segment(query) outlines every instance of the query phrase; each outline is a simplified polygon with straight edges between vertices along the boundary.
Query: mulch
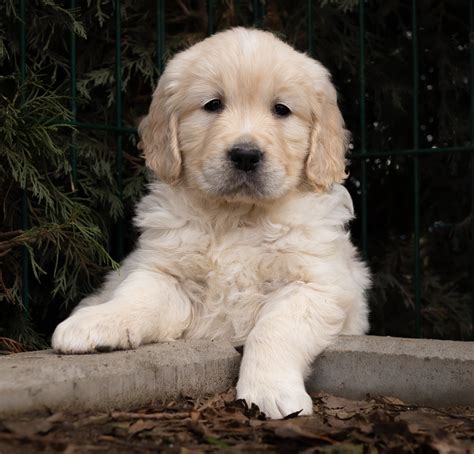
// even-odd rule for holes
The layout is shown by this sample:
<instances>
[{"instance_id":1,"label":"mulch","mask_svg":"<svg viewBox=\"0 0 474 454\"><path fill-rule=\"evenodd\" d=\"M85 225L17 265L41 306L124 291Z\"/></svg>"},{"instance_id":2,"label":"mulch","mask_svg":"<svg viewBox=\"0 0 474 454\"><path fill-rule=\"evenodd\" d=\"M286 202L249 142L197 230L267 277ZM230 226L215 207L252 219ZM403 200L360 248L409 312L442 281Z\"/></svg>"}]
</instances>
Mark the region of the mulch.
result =
<instances>
[{"instance_id":1,"label":"mulch","mask_svg":"<svg viewBox=\"0 0 474 454\"><path fill-rule=\"evenodd\" d=\"M315 415L308 417L289 415L288 419L277 421L267 420L257 407L248 408L242 401L235 401L235 390L231 389L224 393L213 397L197 399L184 398L171 402L140 408L133 411L118 411L99 413L33 415L0 420L0 454L49 453L75 454L80 453L210 453L219 452L270 453L329 453L333 454L392 453L444 453L448 454L474 453L474 407L462 407L439 409L408 405L395 398L367 398L361 401L349 400L322 393L313 394Z\"/></svg>"}]
</instances>

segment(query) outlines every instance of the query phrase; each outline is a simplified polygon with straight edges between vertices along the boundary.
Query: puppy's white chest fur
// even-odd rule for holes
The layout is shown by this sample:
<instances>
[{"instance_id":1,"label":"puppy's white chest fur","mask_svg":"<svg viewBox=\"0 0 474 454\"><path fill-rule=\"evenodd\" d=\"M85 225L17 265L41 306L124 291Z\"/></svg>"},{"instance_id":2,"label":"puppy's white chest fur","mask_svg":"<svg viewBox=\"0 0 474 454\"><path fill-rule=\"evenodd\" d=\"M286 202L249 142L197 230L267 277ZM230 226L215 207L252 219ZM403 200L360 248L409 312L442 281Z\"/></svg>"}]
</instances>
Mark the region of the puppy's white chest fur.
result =
<instances>
[{"instance_id":1,"label":"puppy's white chest fur","mask_svg":"<svg viewBox=\"0 0 474 454\"><path fill-rule=\"evenodd\" d=\"M343 257L351 247L343 225L352 217L350 198L344 188L338 186L332 195L295 195L268 210L260 208L230 206L223 216L223 207L201 206L189 198L189 193L157 183L152 186L151 192L139 205L135 223L143 230L132 268L144 263L155 268L157 273L164 273L176 279L192 304L193 316L184 337L226 338L236 342L243 341L251 330L262 307L290 283L298 282L303 284L316 281L326 286L334 282L334 271L339 267L339 271L347 274L347 261ZM345 286L337 285L336 290Z\"/></svg>"},{"instance_id":2,"label":"puppy's white chest fur","mask_svg":"<svg viewBox=\"0 0 474 454\"><path fill-rule=\"evenodd\" d=\"M296 276L282 273L282 263L286 260L285 254L279 251L274 238L275 232L271 231L272 237L264 230L259 230L256 226L240 225L214 239L210 239L208 249L204 252L208 260L203 271L205 278L202 289L202 304L196 303L198 320L187 330L190 337L204 338L206 333L211 333L214 338L230 338L233 342L244 341L253 326L260 309L271 297L272 293L283 287ZM284 228L280 228L280 236L284 235Z\"/></svg>"},{"instance_id":3,"label":"puppy's white chest fur","mask_svg":"<svg viewBox=\"0 0 474 454\"><path fill-rule=\"evenodd\" d=\"M227 338L236 341L244 340L254 323L260 307L267 301L272 292L283 286L291 279L281 268L285 253L278 250L278 241L289 231L287 226L270 224L262 226L262 218L252 215L251 209L237 213L230 211L228 217L222 218L222 210L216 218L200 211L199 207L188 207L184 213L180 208L182 201L176 200L174 207L169 204L171 196L160 191L169 189L158 184L138 209L137 223L144 231L140 239L140 249L151 250L156 256L156 270L173 276L179 283L191 301L193 309L192 321L186 332L186 337L197 337ZM147 203L145 213L139 208ZM178 192L174 197L182 195Z\"/></svg>"}]
</instances>

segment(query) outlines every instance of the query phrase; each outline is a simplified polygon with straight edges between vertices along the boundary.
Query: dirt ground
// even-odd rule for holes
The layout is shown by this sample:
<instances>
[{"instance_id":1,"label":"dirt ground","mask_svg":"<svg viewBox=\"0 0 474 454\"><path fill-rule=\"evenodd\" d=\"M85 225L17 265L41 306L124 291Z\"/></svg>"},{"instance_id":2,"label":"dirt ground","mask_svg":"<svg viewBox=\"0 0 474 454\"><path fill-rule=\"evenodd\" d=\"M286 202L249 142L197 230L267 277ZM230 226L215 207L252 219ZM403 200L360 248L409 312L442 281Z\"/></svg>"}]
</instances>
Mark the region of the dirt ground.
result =
<instances>
[{"instance_id":1,"label":"dirt ground","mask_svg":"<svg viewBox=\"0 0 474 454\"><path fill-rule=\"evenodd\" d=\"M188 398L126 412L70 414L56 413L44 416L30 416L0 421L0 454L59 453L71 454L80 453L196 453L224 452L267 453L342 453L346 454L379 453L474 453L474 408L464 407L437 409L407 405L394 398L381 398L352 401L320 393L313 396L315 414L310 417L296 417L292 415L281 421L266 420L256 406L250 409L235 399L234 388L211 398L193 400Z\"/></svg>"}]
</instances>

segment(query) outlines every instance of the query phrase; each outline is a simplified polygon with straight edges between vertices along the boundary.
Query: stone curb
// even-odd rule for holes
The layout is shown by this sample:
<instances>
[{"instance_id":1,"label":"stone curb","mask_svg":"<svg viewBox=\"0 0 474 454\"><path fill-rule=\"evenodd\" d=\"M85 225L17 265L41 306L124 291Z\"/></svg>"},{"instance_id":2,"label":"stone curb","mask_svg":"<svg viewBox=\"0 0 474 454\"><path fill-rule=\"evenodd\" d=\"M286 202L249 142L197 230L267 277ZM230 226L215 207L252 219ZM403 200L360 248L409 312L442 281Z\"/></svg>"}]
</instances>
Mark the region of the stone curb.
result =
<instances>
[{"instance_id":1,"label":"stone curb","mask_svg":"<svg viewBox=\"0 0 474 454\"><path fill-rule=\"evenodd\" d=\"M32 352L0 357L0 416L35 411L71 411L127 409L183 395L195 397L201 395L218 393L235 383L241 357L229 343L192 340L142 346L136 350L84 355L58 355L51 351ZM474 405L474 343L367 336L341 336L336 343L316 359L306 384L309 391L324 391L343 397L358 399L371 395L396 397L409 404L436 406Z\"/></svg>"},{"instance_id":2,"label":"stone curb","mask_svg":"<svg viewBox=\"0 0 474 454\"><path fill-rule=\"evenodd\" d=\"M182 395L195 397L199 395L218 393L232 385L238 373L240 355L229 343L195 340L165 343L144 346L135 350L83 355L58 355L51 350L17 354L0 358L0 414L11 414L34 411L57 410L73 411L92 410L103 410L131 408Z\"/></svg>"},{"instance_id":3,"label":"stone curb","mask_svg":"<svg viewBox=\"0 0 474 454\"><path fill-rule=\"evenodd\" d=\"M396 397L409 404L436 406L474 405L474 342L461 342L419 339L411 339L371 336L341 336L336 343L325 351L314 363L311 374L307 381L307 386L310 391L325 391L343 397L354 399L360 399L368 396L387 396Z\"/></svg>"}]
</instances>

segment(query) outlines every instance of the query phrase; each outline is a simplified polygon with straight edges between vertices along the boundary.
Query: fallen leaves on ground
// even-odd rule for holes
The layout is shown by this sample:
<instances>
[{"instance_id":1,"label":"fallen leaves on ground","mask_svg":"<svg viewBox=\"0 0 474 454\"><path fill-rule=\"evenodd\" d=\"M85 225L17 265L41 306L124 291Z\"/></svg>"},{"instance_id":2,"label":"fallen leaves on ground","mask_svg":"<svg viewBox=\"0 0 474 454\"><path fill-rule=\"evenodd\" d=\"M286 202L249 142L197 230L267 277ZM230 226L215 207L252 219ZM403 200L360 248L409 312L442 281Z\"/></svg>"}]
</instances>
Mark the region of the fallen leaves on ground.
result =
<instances>
[{"instance_id":1,"label":"fallen leaves on ground","mask_svg":"<svg viewBox=\"0 0 474 454\"><path fill-rule=\"evenodd\" d=\"M7 454L44 452L72 454L105 452L110 453L174 453L251 452L350 454L377 453L418 453L467 454L474 453L474 409L470 407L439 409L406 405L396 398L386 397L356 401L321 393L313 395L314 415L309 417L297 417L297 412L280 421L266 420L264 415L255 405L248 407L245 402L235 400L235 390L231 389L226 392L209 398L195 399L187 398L128 411L74 415L57 413L47 416L32 415L0 421L0 454Z\"/></svg>"}]
</instances>

